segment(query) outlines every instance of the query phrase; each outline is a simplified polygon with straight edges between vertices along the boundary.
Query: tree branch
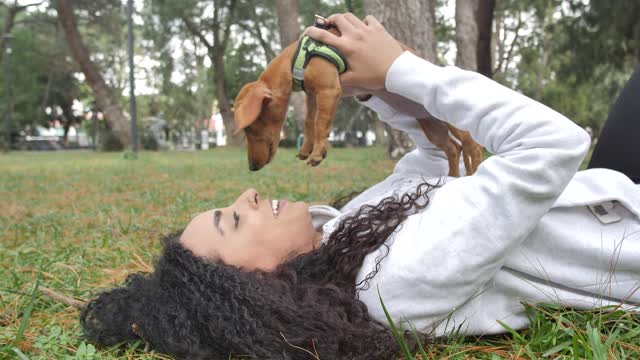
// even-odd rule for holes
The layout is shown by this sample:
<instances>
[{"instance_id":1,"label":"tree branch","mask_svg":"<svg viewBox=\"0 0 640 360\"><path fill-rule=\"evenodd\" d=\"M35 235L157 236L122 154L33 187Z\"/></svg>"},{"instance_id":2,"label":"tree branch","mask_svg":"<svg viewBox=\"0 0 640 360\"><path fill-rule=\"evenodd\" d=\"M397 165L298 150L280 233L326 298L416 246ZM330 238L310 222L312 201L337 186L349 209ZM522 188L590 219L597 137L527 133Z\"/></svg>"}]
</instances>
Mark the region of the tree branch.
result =
<instances>
[{"instance_id":1,"label":"tree branch","mask_svg":"<svg viewBox=\"0 0 640 360\"><path fill-rule=\"evenodd\" d=\"M230 36L231 25L232 25L235 20L235 10L237 2L236 0L230 0L229 9L229 13L227 17L228 18L227 23L225 27L225 31L223 36L222 45L223 52L225 48L226 49Z\"/></svg>"},{"instance_id":2,"label":"tree branch","mask_svg":"<svg viewBox=\"0 0 640 360\"><path fill-rule=\"evenodd\" d=\"M241 28L245 30L257 39L265 52L267 58L267 62L269 62L275 57L275 53L269 44L268 41L263 38L261 30L259 24L256 22L254 22L254 28L252 28L245 23L239 22L237 25L241 27Z\"/></svg>"},{"instance_id":3,"label":"tree branch","mask_svg":"<svg viewBox=\"0 0 640 360\"><path fill-rule=\"evenodd\" d=\"M506 72L506 68L508 67L508 64L511 60L514 49L520 36L519 31L524 24L521 12L518 15L518 23L514 29L515 33L514 39L509 47L506 56L501 56L499 61L496 67L493 72L494 73L500 72ZM503 43L506 42L506 25L503 31L504 31L504 39ZM504 64L504 71L502 69Z\"/></svg>"},{"instance_id":4,"label":"tree branch","mask_svg":"<svg viewBox=\"0 0 640 360\"><path fill-rule=\"evenodd\" d=\"M200 40L210 53L215 53L215 50L214 45L212 45L200 31L192 21L185 16L181 15L181 19L184 23L187 29L192 35L197 37Z\"/></svg>"},{"instance_id":5,"label":"tree branch","mask_svg":"<svg viewBox=\"0 0 640 360\"><path fill-rule=\"evenodd\" d=\"M22 11L26 10L29 7L34 6L38 6L43 4L44 2L45 1L41 1L37 3L30 4L19 6L17 8L19 12ZM16 2L17 4L17 1Z\"/></svg>"},{"instance_id":6,"label":"tree branch","mask_svg":"<svg viewBox=\"0 0 640 360\"><path fill-rule=\"evenodd\" d=\"M519 32L524 23L521 14L520 13L518 21L518 24L515 29L515 34L514 39L511 44L508 51L507 50L507 55L505 61L505 67L504 71L506 72L506 69L508 65L511 60L513 53L514 50L516 46L520 35Z\"/></svg>"},{"instance_id":7,"label":"tree branch","mask_svg":"<svg viewBox=\"0 0 640 360\"><path fill-rule=\"evenodd\" d=\"M82 310L86 307L87 303L88 302L79 300L63 295L43 286L39 286L39 291L44 295L58 302L60 302L72 307Z\"/></svg>"}]
</instances>

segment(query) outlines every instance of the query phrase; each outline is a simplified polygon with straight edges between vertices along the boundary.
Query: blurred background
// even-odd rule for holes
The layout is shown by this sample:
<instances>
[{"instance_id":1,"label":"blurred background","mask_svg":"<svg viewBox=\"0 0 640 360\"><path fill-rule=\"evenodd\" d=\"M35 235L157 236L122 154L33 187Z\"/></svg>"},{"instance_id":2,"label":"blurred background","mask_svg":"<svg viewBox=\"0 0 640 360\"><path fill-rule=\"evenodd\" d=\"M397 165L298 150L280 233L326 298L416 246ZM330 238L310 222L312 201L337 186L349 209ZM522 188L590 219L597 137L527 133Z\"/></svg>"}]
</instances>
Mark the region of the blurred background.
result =
<instances>
[{"instance_id":1,"label":"blurred background","mask_svg":"<svg viewBox=\"0 0 640 360\"><path fill-rule=\"evenodd\" d=\"M314 14L327 15L348 10L361 18L370 13L380 19L393 36L416 49L422 57L442 65L454 65L482 73L561 112L591 132L595 139L617 94L640 59L640 0L627 0L321 0L1 0L0 7L0 133L3 150L55 150L72 149L123 150L135 144L141 149L203 150L242 143L242 136L233 137L233 100L243 84L254 80L283 47L294 41L305 27L313 24ZM375 120L375 115L352 100L342 100L330 139L334 147L384 145L388 155L396 159L413 146L408 139ZM295 147L300 141L304 111L303 94L293 97L280 146ZM130 75L135 83L132 93Z\"/></svg>"}]
</instances>

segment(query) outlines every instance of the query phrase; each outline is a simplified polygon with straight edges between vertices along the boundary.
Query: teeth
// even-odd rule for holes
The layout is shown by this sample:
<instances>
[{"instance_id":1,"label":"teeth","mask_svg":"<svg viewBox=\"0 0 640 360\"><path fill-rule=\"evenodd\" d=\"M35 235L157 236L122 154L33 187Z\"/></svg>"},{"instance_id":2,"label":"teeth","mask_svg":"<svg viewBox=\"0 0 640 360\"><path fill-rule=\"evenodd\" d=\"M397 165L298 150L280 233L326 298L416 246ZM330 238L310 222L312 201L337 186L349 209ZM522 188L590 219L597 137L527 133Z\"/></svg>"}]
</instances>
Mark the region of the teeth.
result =
<instances>
[{"instance_id":1,"label":"teeth","mask_svg":"<svg viewBox=\"0 0 640 360\"><path fill-rule=\"evenodd\" d=\"M278 213L279 201L277 200L272 200L271 203L272 211L275 217L276 216L277 218Z\"/></svg>"}]
</instances>

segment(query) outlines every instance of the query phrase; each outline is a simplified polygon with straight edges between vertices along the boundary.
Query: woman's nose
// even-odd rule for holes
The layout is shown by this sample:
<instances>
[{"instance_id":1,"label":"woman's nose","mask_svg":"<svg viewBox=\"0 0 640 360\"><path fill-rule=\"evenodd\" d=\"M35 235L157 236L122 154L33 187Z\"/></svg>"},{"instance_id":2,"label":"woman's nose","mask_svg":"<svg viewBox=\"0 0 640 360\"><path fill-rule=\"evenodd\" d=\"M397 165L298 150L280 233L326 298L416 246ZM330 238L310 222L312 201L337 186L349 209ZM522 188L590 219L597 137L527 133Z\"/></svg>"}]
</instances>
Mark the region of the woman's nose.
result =
<instances>
[{"instance_id":1,"label":"woman's nose","mask_svg":"<svg viewBox=\"0 0 640 360\"><path fill-rule=\"evenodd\" d=\"M251 208L257 209L259 206L260 199L258 191L252 188L250 188L245 192L247 200Z\"/></svg>"}]
</instances>

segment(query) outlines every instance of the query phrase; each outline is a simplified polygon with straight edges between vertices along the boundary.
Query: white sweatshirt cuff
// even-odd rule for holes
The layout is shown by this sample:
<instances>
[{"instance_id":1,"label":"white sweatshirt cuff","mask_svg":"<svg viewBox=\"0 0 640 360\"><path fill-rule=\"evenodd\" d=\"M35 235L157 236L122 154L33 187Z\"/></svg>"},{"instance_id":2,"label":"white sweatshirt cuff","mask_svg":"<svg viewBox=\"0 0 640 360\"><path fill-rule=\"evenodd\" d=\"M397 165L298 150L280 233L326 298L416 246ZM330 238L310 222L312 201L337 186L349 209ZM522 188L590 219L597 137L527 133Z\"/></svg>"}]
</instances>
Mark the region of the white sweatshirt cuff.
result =
<instances>
[{"instance_id":1,"label":"white sweatshirt cuff","mask_svg":"<svg viewBox=\"0 0 640 360\"><path fill-rule=\"evenodd\" d=\"M377 96L373 96L365 101L360 101L355 98L360 104L374 111L378 114L380 118L386 120L390 120L394 118L398 113L395 109Z\"/></svg>"},{"instance_id":2,"label":"white sweatshirt cuff","mask_svg":"<svg viewBox=\"0 0 640 360\"><path fill-rule=\"evenodd\" d=\"M440 66L435 65L419 57L408 51L404 51L394 62L388 71L385 82L386 91L392 92L424 105L424 75L430 79L429 83L436 84L439 78L443 76ZM416 76L415 69L421 69L421 76Z\"/></svg>"}]
</instances>

